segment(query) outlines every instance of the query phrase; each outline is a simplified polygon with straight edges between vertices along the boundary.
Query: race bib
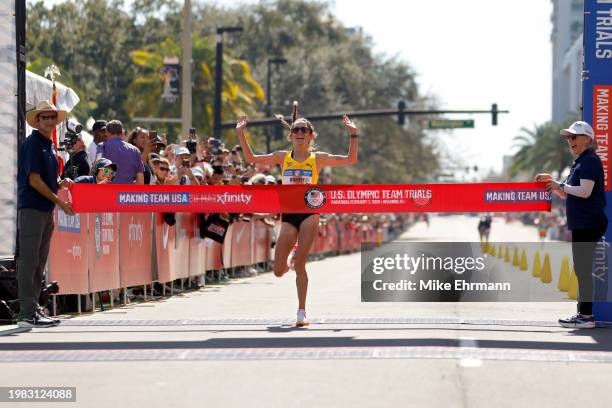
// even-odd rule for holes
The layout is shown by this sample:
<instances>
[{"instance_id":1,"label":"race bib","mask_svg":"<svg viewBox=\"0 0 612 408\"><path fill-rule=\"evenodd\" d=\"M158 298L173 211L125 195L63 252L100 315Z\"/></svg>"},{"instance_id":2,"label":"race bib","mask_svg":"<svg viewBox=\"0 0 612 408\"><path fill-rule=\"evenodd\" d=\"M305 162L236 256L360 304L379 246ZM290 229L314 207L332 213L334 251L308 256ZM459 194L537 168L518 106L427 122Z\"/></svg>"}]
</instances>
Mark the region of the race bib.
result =
<instances>
[{"instance_id":1,"label":"race bib","mask_svg":"<svg viewBox=\"0 0 612 408\"><path fill-rule=\"evenodd\" d=\"M298 169L286 169L283 174L283 184L312 184L313 174L312 170Z\"/></svg>"}]
</instances>

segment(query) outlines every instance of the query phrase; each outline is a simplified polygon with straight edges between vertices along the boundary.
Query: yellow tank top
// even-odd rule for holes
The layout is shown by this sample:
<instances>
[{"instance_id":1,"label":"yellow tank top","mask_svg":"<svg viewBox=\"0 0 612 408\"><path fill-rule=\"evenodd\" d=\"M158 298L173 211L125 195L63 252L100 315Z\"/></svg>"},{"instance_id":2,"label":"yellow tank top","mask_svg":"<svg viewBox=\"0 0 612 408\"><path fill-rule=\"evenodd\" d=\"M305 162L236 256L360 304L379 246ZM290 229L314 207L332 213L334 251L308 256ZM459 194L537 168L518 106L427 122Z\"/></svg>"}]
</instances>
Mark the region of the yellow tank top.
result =
<instances>
[{"instance_id":1,"label":"yellow tank top","mask_svg":"<svg viewBox=\"0 0 612 408\"><path fill-rule=\"evenodd\" d=\"M318 171L316 167L316 157L314 151L304 162L298 162L292 158L292 151L288 151L284 159L282 169L282 184L317 184L318 180Z\"/></svg>"}]
</instances>

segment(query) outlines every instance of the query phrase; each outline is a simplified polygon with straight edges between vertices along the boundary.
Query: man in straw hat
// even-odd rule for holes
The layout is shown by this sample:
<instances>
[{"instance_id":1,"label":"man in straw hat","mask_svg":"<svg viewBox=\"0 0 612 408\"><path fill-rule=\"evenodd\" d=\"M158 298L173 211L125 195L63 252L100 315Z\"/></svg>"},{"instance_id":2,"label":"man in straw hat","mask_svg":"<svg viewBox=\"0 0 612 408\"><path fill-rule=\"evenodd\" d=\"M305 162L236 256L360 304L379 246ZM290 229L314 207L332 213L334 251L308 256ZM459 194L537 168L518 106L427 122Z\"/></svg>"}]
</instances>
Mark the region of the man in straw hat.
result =
<instances>
[{"instance_id":1,"label":"man in straw hat","mask_svg":"<svg viewBox=\"0 0 612 408\"><path fill-rule=\"evenodd\" d=\"M18 167L18 240L19 252L17 262L17 270L20 311L18 326L23 327L48 327L58 324L59 320L51 319L44 315L38 303L45 264L47 260L54 225L52 212L57 204L65 214L75 215L70 203L62 201L57 195L58 187L69 187L73 182L69 179L58 182L58 162L55 147L51 139L54 128L66 118L67 112L59 109L47 100L38 103L35 109L26 113L26 121L34 129L29 137L21 144Z\"/></svg>"}]
</instances>

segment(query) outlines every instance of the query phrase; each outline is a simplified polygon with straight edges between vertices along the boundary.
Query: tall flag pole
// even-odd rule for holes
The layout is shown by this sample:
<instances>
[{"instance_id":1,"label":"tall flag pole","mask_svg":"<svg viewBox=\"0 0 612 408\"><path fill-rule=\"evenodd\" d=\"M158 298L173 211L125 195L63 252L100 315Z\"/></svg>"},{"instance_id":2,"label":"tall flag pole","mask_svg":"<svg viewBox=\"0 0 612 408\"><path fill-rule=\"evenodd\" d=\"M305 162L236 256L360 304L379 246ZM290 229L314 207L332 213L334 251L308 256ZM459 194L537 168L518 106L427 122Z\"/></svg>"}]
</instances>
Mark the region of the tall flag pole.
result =
<instances>
[{"instance_id":1,"label":"tall flag pole","mask_svg":"<svg viewBox=\"0 0 612 408\"><path fill-rule=\"evenodd\" d=\"M52 90L51 101L57 108L57 90L55 80L55 76L62 76L58 67L52 64L45 69L44 76L49 77L52 82ZM58 151L57 126L53 131L52 136L52 140L55 147L56 151ZM59 174L62 175L64 167L64 162L62 157L58 153Z\"/></svg>"}]
</instances>

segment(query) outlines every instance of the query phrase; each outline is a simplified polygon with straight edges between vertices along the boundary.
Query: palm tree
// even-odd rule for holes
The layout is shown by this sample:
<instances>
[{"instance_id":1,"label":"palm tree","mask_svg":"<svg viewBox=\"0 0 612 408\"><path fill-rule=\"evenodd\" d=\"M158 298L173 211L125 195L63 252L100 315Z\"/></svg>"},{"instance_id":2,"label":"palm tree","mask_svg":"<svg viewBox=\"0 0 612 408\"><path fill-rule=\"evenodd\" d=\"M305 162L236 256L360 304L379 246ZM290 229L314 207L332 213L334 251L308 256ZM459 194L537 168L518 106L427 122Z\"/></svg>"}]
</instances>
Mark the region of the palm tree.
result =
<instances>
[{"instance_id":1,"label":"palm tree","mask_svg":"<svg viewBox=\"0 0 612 408\"><path fill-rule=\"evenodd\" d=\"M535 125L533 129L521 128L521 133L514 138L514 147L519 149L514 155L510 172L512 177L521 172L535 173L542 172L550 172L557 171L560 175L566 167L568 167L573 160L566 143L559 133L561 126L552 122L548 122L540 125Z\"/></svg>"},{"instance_id":2,"label":"palm tree","mask_svg":"<svg viewBox=\"0 0 612 408\"><path fill-rule=\"evenodd\" d=\"M164 104L160 100L164 84L159 73L164 63L164 57L180 57L181 48L173 39L168 38L161 43L144 50L137 50L130 53L132 61L142 69L142 74L137 76L129 87L127 109L130 116L150 116L176 118L180 116L180 103ZM196 33L192 39L193 77L193 123L201 134L211 134L213 126L214 76L215 49L209 40ZM264 101L264 91L252 76L249 64L245 60L236 59L224 54L222 100L222 118L229 120L244 114L253 115L256 101ZM234 132L225 132L226 140L233 140Z\"/></svg>"}]
</instances>

